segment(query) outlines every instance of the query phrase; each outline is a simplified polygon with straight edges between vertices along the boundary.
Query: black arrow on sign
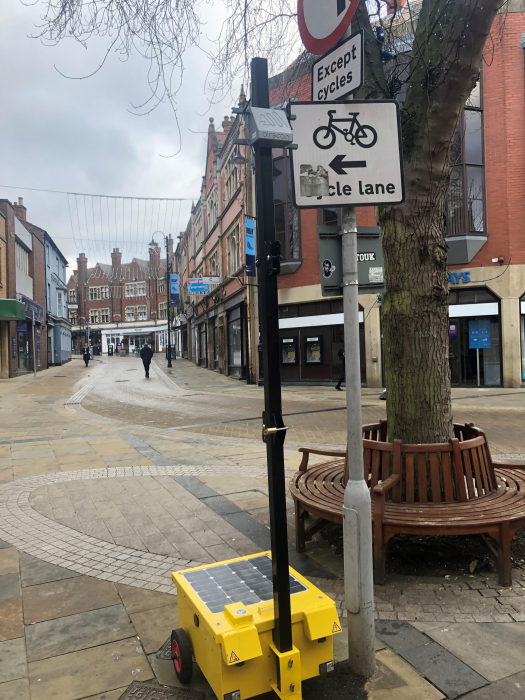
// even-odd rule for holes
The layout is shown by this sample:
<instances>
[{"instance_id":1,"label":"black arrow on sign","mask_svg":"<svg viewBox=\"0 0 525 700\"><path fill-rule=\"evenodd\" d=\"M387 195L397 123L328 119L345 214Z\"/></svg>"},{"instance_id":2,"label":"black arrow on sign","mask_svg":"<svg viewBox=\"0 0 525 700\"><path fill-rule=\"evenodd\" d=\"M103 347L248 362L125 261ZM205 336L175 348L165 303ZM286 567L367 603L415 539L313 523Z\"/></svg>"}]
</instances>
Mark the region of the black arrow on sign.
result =
<instances>
[{"instance_id":1,"label":"black arrow on sign","mask_svg":"<svg viewBox=\"0 0 525 700\"><path fill-rule=\"evenodd\" d=\"M342 175L346 174L345 168L366 168L366 161L356 161L344 160L346 156L344 155L338 155L328 164L337 174Z\"/></svg>"}]
</instances>

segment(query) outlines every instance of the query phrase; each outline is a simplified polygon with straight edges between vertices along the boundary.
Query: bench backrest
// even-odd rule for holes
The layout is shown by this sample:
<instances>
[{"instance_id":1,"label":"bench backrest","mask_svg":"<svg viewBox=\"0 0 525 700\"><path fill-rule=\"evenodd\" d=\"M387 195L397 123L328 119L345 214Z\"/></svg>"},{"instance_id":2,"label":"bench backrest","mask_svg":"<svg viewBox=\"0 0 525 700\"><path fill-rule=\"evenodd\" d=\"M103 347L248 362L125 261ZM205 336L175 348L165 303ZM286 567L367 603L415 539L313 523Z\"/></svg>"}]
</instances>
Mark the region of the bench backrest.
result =
<instances>
[{"instance_id":1,"label":"bench backrest","mask_svg":"<svg viewBox=\"0 0 525 700\"><path fill-rule=\"evenodd\" d=\"M388 493L387 497L395 502L416 503L466 501L493 492L497 487L492 461L485 434L472 424L454 425L454 437L446 443L421 445L403 444L399 439L391 443L386 442L386 420L379 423L363 426L364 477L371 489L394 473L399 473L402 479Z\"/></svg>"}]
</instances>

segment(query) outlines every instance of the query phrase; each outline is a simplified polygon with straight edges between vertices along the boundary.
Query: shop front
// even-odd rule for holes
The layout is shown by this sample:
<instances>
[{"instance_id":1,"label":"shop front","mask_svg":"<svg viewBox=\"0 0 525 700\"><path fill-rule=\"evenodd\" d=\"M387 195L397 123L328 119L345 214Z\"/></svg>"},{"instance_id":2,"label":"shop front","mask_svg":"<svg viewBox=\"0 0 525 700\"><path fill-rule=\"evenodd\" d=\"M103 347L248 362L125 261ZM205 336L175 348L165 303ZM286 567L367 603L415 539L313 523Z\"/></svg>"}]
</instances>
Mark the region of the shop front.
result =
<instances>
[{"instance_id":1,"label":"shop front","mask_svg":"<svg viewBox=\"0 0 525 700\"><path fill-rule=\"evenodd\" d=\"M450 291L449 322L449 358L452 386L470 386L489 387L502 385L502 368L500 303L497 297L485 287Z\"/></svg>"},{"instance_id":2,"label":"shop front","mask_svg":"<svg viewBox=\"0 0 525 700\"><path fill-rule=\"evenodd\" d=\"M197 330L198 344L198 360L197 364L202 367L208 367L207 356L206 321L204 318L198 321L196 326Z\"/></svg>"},{"instance_id":3,"label":"shop front","mask_svg":"<svg viewBox=\"0 0 525 700\"><path fill-rule=\"evenodd\" d=\"M245 323L245 305L242 303L227 311L227 332L228 354L228 375L240 379L246 379L246 353L245 344L246 340Z\"/></svg>"},{"instance_id":4,"label":"shop front","mask_svg":"<svg viewBox=\"0 0 525 700\"><path fill-rule=\"evenodd\" d=\"M24 304L15 299L0 299L0 379L6 379L14 375L14 363L17 357L17 333L15 323L21 322L25 323L26 311Z\"/></svg>"},{"instance_id":5,"label":"shop front","mask_svg":"<svg viewBox=\"0 0 525 700\"><path fill-rule=\"evenodd\" d=\"M46 349L47 343L44 321L45 316L43 307L27 297L20 295L20 301L25 307L25 313L26 321L17 321L16 328L17 362L18 374L24 374L34 371L38 371L47 367L47 353Z\"/></svg>"},{"instance_id":6,"label":"shop front","mask_svg":"<svg viewBox=\"0 0 525 700\"><path fill-rule=\"evenodd\" d=\"M523 385L525 385L525 293L520 300L520 325L521 347L521 380Z\"/></svg>"},{"instance_id":7,"label":"shop front","mask_svg":"<svg viewBox=\"0 0 525 700\"><path fill-rule=\"evenodd\" d=\"M318 383L323 384L337 382L341 375L342 364L339 352L344 343L344 315L342 309L342 300L334 300L282 306L279 309L281 379L283 383L295 382ZM362 385L366 385L365 337L363 311L359 310L359 331Z\"/></svg>"}]
</instances>

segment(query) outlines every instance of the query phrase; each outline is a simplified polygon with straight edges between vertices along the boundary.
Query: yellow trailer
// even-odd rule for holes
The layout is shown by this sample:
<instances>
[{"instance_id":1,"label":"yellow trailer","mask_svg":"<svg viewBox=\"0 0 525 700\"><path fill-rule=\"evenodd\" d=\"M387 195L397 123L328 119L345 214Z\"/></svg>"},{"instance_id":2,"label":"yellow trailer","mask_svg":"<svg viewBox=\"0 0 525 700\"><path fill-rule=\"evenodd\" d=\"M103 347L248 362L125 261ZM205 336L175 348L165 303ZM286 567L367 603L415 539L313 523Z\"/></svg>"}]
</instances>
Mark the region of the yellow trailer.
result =
<instances>
[{"instance_id":1,"label":"yellow trailer","mask_svg":"<svg viewBox=\"0 0 525 700\"><path fill-rule=\"evenodd\" d=\"M329 597L290 567L290 595L293 649L282 653L275 646L271 635L275 625L271 552L266 552L172 573L172 578L178 592L179 629L172 631L172 657L178 678L184 684L191 680L193 656L219 700L244 700L273 690L279 697L288 700L301 700L301 681L333 670L333 634L341 631L335 604Z\"/></svg>"}]
</instances>

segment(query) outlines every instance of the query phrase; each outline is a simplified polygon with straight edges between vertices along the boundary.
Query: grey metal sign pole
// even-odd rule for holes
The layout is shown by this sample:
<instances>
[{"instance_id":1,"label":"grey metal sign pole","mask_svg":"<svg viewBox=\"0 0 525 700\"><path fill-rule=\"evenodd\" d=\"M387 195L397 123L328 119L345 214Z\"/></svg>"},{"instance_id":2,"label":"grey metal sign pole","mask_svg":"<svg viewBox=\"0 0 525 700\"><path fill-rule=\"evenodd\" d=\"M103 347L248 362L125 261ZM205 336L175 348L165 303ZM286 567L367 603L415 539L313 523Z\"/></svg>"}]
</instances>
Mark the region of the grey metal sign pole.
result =
<instances>
[{"instance_id":1,"label":"grey metal sign pole","mask_svg":"<svg viewBox=\"0 0 525 700\"><path fill-rule=\"evenodd\" d=\"M357 229L356 220L356 207L341 207L344 329L346 385L347 417L348 469L349 477L345 492L343 510L343 531L345 586L345 603L347 610L349 665L354 674L369 678L376 670L375 647L372 536L370 492L364 479L359 332ZM342 39L352 34L350 26Z\"/></svg>"}]
</instances>

